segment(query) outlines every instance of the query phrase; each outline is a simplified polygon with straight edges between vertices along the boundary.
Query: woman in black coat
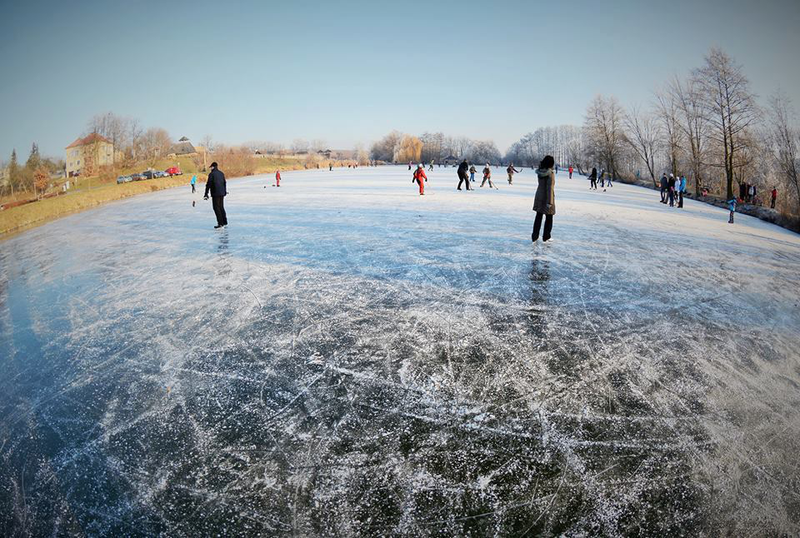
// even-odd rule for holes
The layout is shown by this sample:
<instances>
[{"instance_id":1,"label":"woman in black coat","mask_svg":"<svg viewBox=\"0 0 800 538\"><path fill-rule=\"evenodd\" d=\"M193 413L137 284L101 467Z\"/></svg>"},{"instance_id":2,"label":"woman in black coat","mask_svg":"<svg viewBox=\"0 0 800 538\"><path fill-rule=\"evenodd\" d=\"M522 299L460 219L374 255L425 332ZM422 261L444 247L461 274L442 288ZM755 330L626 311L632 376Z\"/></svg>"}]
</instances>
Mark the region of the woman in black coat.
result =
<instances>
[{"instance_id":1,"label":"woman in black coat","mask_svg":"<svg viewBox=\"0 0 800 538\"><path fill-rule=\"evenodd\" d=\"M554 165L554 158L548 155L541 162L539 167L536 171L538 178L538 185L534 200L533 209L536 213L532 234L532 242L538 241L543 215L545 222L542 238L544 242L550 241L553 222L553 217L555 213L554 191L555 173L553 169Z\"/></svg>"},{"instance_id":2,"label":"woman in black coat","mask_svg":"<svg viewBox=\"0 0 800 538\"><path fill-rule=\"evenodd\" d=\"M590 181L590 189L595 188L593 189L597 190L597 171L596 167L593 167L591 173L589 177Z\"/></svg>"}]
</instances>

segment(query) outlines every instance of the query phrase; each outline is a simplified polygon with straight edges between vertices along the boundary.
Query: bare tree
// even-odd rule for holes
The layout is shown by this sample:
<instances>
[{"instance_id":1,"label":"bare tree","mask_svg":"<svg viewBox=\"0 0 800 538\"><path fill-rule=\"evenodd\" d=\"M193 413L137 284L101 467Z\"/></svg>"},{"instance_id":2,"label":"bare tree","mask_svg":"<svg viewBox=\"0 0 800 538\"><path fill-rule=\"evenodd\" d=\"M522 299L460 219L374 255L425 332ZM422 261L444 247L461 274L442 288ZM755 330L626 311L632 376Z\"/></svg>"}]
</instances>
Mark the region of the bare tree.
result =
<instances>
[{"instance_id":1,"label":"bare tree","mask_svg":"<svg viewBox=\"0 0 800 538\"><path fill-rule=\"evenodd\" d=\"M132 142L129 135L131 131L130 127L134 120L119 116L111 112L95 115L88 123L88 134L92 133L96 133L111 141L115 149L124 151ZM112 152L112 163L116 163L116 151Z\"/></svg>"},{"instance_id":2,"label":"bare tree","mask_svg":"<svg viewBox=\"0 0 800 538\"><path fill-rule=\"evenodd\" d=\"M633 107L630 112L626 115L624 120L627 131L626 140L634 152L645 164L654 186L657 187L655 164L655 157L658 146L658 142L661 135L658 122L652 115L642 113L637 107Z\"/></svg>"},{"instance_id":3,"label":"bare tree","mask_svg":"<svg viewBox=\"0 0 800 538\"><path fill-rule=\"evenodd\" d=\"M778 91L770 100L770 141L777 170L783 182L793 193L796 197L795 213L800 214L800 180L798 176L798 145L800 141L800 133L793 125L796 120L796 115L788 98Z\"/></svg>"},{"instance_id":4,"label":"bare tree","mask_svg":"<svg viewBox=\"0 0 800 538\"><path fill-rule=\"evenodd\" d=\"M669 87L669 92L680 110L681 120L679 124L684 136L692 177L695 187L695 194L699 196L703 183L703 165L707 142L707 124L704 118L699 84L695 77L691 77L686 84L682 84L680 79L676 77Z\"/></svg>"},{"instance_id":5,"label":"bare tree","mask_svg":"<svg viewBox=\"0 0 800 538\"><path fill-rule=\"evenodd\" d=\"M706 57L704 66L696 70L695 74L701 93L704 119L710 124L709 136L719 146L721 159L716 160L712 165L724 168L728 199L733 197L733 185L738 152L743 151L747 143L747 131L757 119L758 115L755 99L749 88L749 81L743 73L742 68L720 49L713 48Z\"/></svg>"},{"instance_id":6,"label":"bare tree","mask_svg":"<svg viewBox=\"0 0 800 538\"><path fill-rule=\"evenodd\" d=\"M678 177L679 175L679 162L681 150L683 133L681 129L679 111L677 103L671 93L656 92L657 109L660 121L663 128L661 132L663 136L664 143L663 146L665 150L671 173Z\"/></svg>"},{"instance_id":7,"label":"bare tree","mask_svg":"<svg viewBox=\"0 0 800 538\"><path fill-rule=\"evenodd\" d=\"M592 156L604 164L613 177L617 177L617 167L622 151L624 141L623 122L624 112L616 98L598 95L590 104L587 110L584 129L587 135L590 149Z\"/></svg>"},{"instance_id":8,"label":"bare tree","mask_svg":"<svg viewBox=\"0 0 800 538\"><path fill-rule=\"evenodd\" d=\"M291 147L292 151L296 154L304 152L308 152L310 147L308 142L303 139L295 139L292 143Z\"/></svg>"}]
</instances>

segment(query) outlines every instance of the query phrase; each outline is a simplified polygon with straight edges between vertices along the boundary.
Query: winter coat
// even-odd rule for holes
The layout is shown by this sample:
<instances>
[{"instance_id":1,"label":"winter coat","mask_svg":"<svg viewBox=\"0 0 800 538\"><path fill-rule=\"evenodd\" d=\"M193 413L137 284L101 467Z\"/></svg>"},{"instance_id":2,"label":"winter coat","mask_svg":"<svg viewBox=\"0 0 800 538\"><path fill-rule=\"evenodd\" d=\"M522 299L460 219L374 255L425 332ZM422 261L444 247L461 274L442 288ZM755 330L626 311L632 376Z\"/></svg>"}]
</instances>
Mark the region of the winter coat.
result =
<instances>
[{"instance_id":1,"label":"winter coat","mask_svg":"<svg viewBox=\"0 0 800 538\"><path fill-rule=\"evenodd\" d=\"M666 190L668 187L668 181L666 177L667 176L662 176L660 184L662 190Z\"/></svg>"},{"instance_id":2,"label":"winter coat","mask_svg":"<svg viewBox=\"0 0 800 538\"><path fill-rule=\"evenodd\" d=\"M533 206L533 211L549 215L555 215L554 187L555 177L554 170L550 168L544 169L536 169L538 180L538 185Z\"/></svg>"},{"instance_id":3,"label":"winter coat","mask_svg":"<svg viewBox=\"0 0 800 538\"><path fill-rule=\"evenodd\" d=\"M681 178L680 183L680 188L679 192L686 192L686 186L687 182L685 178Z\"/></svg>"},{"instance_id":4,"label":"winter coat","mask_svg":"<svg viewBox=\"0 0 800 538\"><path fill-rule=\"evenodd\" d=\"M491 170L488 166L483 169L483 174L484 178L490 178L491 176Z\"/></svg>"},{"instance_id":5,"label":"winter coat","mask_svg":"<svg viewBox=\"0 0 800 538\"><path fill-rule=\"evenodd\" d=\"M460 178L466 178L467 171L468 169L468 165L466 161L463 161L459 166L457 171L459 179Z\"/></svg>"},{"instance_id":6,"label":"winter coat","mask_svg":"<svg viewBox=\"0 0 800 538\"><path fill-rule=\"evenodd\" d=\"M413 178L412 183L417 182L415 183L420 183L424 179L427 183L427 177L423 169L421 168L417 168L413 174Z\"/></svg>"},{"instance_id":7,"label":"winter coat","mask_svg":"<svg viewBox=\"0 0 800 538\"><path fill-rule=\"evenodd\" d=\"M195 175L193 175L191 179L191 185L195 185L196 183L197 176Z\"/></svg>"},{"instance_id":8,"label":"winter coat","mask_svg":"<svg viewBox=\"0 0 800 538\"><path fill-rule=\"evenodd\" d=\"M728 201L728 207L731 212L734 212L736 208L736 204L737 202L735 198L732 198L732 199Z\"/></svg>"},{"instance_id":9,"label":"winter coat","mask_svg":"<svg viewBox=\"0 0 800 538\"><path fill-rule=\"evenodd\" d=\"M212 196L223 196L227 195L226 184L224 173L215 168L209 174L205 191L205 196L211 195Z\"/></svg>"}]
</instances>

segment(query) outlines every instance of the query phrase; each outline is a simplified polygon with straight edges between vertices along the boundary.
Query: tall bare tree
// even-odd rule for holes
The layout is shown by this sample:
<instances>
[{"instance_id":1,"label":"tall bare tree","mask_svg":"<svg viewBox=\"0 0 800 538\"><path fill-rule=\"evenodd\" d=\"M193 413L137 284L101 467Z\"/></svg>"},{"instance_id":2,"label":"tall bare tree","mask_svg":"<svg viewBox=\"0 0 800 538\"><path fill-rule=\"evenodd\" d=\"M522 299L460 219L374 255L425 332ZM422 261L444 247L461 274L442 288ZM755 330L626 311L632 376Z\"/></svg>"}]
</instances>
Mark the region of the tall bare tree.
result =
<instances>
[{"instance_id":1,"label":"tall bare tree","mask_svg":"<svg viewBox=\"0 0 800 538\"><path fill-rule=\"evenodd\" d=\"M626 139L628 143L634 152L645 164L654 186L657 187L655 164L655 157L661 135L659 123L652 115L646 113L642 113L639 108L634 106L625 117L624 121L627 130Z\"/></svg>"},{"instance_id":2,"label":"tall bare tree","mask_svg":"<svg viewBox=\"0 0 800 538\"><path fill-rule=\"evenodd\" d=\"M591 155L605 165L606 169L611 173L613 177L617 177L617 166L621 155L624 142L623 120L624 111L615 97L605 97L599 94L590 104L587 110L584 127L588 140Z\"/></svg>"},{"instance_id":3,"label":"tall bare tree","mask_svg":"<svg viewBox=\"0 0 800 538\"><path fill-rule=\"evenodd\" d=\"M683 134L680 124L680 120L678 104L671 93L667 92L656 92L656 100L658 115L662 126L663 146L665 150L671 173L678 177L679 175L679 162L680 158Z\"/></svg>"},{"instance_id":4,"label":"tall bare tree","mask_svg":"<svg viewBox=\"0 0 800 538\"><path fill-rule=\"evenodd\" d=\"M705 65L694 73L701 91L703 116L709 125L709 136L719 147L719 158L710 164L724 169L728 199L733 197L733 186L738 153L744 149L748 141L747 130L757 121L758 113L754 97L749 88L749 81L738 64L720 49L713 48L705 59Z\"/></svg>"},{"instance_id":5,"label":"tall bare tree","mask_svg":"<svg viewBox=\"0 0 800 538\"><path fill-rule=\"evenodd\" d=\"M778 91L770 100L770 123L771 129L770 140L778 173L783 183L794 193L796 204L794 209L797 214L800 214L800 178L798 178L798 146L800 142L800 132L794 126L796 115L788 98Z\"/></svg>"},{"instance_id":6,"label":"tall bare tree","mask_svg":"<svg viewBox=\"0 0 800 538\"><path fill-rule=\"evenodd\" d=\"M703 165L707 142L707 124L704 118L701 98L700 85L696 78L692 77L684 84L677 76L669 86L669 91L674 102L676 102L680 111L681 120L679 124L684 136L691 173L691 178L694 183L696 196L700 194L703 183Z\"/></svg>"}]
</instances>

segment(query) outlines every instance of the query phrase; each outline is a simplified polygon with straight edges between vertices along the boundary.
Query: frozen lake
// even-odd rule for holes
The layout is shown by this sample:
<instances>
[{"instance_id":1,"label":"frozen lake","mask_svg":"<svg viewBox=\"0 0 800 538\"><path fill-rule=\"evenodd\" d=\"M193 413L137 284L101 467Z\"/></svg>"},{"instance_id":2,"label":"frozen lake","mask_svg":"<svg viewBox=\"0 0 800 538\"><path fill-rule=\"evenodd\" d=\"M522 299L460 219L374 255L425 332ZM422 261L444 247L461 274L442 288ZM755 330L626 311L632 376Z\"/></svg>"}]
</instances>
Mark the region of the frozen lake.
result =
<instances>
[{"instance_id":1,"label":"frozen lake","mask_svg":"<svg viewBox=\"0 0 800 538\"><path fill-rule=\"evenodd\" d=\"M420 198L405 166L283 173L282 188L272 188L271 174L229 182L228 229L214 230L211 206L187 187L129 199L59 220L0 242L0 535L347 535L704 534L758 535L800 532L800 236L741 214L728 226L726 211L688 200L683 211L662 206L657 192L619 184L605 192L589 192L586 179L558 174L553 245L530 244L535 174L528 168L509 186L501 169L493 170L500 191L456 192L455 168L429 172L428 195Z\"/></svg>"}]
</instances>

